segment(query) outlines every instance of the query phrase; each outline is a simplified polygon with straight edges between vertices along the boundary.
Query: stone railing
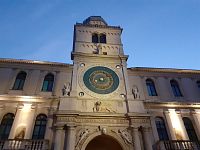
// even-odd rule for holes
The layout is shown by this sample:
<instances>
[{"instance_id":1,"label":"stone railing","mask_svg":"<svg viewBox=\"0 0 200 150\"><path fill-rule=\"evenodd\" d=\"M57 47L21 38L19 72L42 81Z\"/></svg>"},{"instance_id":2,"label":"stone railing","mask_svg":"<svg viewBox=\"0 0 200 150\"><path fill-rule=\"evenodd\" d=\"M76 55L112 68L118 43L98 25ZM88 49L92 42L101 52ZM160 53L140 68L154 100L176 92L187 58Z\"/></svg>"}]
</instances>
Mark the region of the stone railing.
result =
<instances>
[{"instance_id":1,"label":"stone railing","mask_svg":"<svg viewBox=\"0 0 200 150\"><path fill-rule=\"evenodd\" d=\"M0 141L0 150L48 150L49 148L49 144L48 140L25 140L27 139L20 140L8 139L10 140Z\"/></svg>"},{"instance_id":2,"label":"stone railing","mask_svg":"<svg viewBox=\"0 0 200 150\"><path fill-rule=\"evenodd\" d=\"M178 140L169 140L167 141L158 141L153 147L154 150L200 150L200 143L199 141L195 141L194 143L194 141Z\"/></svg>"}]
</instances>

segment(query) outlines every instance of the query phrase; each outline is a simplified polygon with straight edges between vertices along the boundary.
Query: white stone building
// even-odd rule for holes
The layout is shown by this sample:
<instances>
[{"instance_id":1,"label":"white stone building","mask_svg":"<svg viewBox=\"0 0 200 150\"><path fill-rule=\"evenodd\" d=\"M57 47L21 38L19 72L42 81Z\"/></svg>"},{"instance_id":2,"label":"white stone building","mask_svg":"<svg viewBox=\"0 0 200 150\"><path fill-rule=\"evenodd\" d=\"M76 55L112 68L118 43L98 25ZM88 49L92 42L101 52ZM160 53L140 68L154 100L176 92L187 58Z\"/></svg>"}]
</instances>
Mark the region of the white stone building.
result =
<instances>
[{"instance_id":1,"label":"white stone building","mask_svg":"<svg viewBox=\"0 0 200 150\"><path fill-rule=\"evenodd\" d=\"M198 141L200 137L200 71L196 70L167 69L157 68L127 68L127 62L128 56L124 54L123 47L121 40L122 29L118 26L110 26L99 16L91 16L82 23L75 24L74 31L73 49L71 55L73 64L10 59L0 59L0 146L0 150L20 150L24 149L29 150L45 150L49 149L54 150L151 150L192 149L196 150L200 149L200 145Z\"/></svg>"}]
</instances>

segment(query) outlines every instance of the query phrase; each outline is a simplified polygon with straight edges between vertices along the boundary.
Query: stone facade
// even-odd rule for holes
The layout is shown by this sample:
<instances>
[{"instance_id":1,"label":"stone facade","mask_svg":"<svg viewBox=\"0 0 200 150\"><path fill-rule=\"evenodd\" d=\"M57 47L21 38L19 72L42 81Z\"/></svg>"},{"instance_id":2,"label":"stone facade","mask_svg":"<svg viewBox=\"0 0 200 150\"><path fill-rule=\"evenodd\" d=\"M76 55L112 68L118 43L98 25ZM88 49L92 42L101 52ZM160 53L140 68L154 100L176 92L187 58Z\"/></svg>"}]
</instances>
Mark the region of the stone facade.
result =
<instances>
[{"instance_id":1,"label":"stone facade","mask_svg":"<svg viewBox=\"0 0 200 150\"><path fill-rule=\"evenodd\" d=\"M38 115L42 114L46 116L45 133L43 139L47 140L49 144L44 148L36 148L40 149L69 150L88 150L92 149L101 150L106 149L106 143L110 141L110 145L116 150L139 150L166 149L159 145L156 145L158 141L162 141L158 131L158 124L156 124L156 118L163 118L169 139L167 140L191 140L189 133L182 118L190 118L197 136L197 141L200 136L200 105L199 101L200 97L200 86L198 82L200 79L200 71L196 70L165 69L147 68L127 68L127 62L128 56L124 54L121 40L122 28L114 26L109 26L100 16L93 16L88 18L82 23L77 23L74 27L74 36L73 49L71 55L73 61L73 65L60 63L24 60L4 59L0 59L0 113L1 127L5 115L9 113L14 114L14 119L10 129L8 139L16 139L20 136L20 140L31 140L35 132L35 128ZM26 75L22 89L15 89L18 74L23 71ZM45 90L45 79L49 73L53 78L53 84L49 91L49 79ZM177 82L178 88L173 86L172 80ZM2 143L2 149L6 149L6 143ZM3 129L0 133L2 135Z\"/></svg>"}]
</instances>

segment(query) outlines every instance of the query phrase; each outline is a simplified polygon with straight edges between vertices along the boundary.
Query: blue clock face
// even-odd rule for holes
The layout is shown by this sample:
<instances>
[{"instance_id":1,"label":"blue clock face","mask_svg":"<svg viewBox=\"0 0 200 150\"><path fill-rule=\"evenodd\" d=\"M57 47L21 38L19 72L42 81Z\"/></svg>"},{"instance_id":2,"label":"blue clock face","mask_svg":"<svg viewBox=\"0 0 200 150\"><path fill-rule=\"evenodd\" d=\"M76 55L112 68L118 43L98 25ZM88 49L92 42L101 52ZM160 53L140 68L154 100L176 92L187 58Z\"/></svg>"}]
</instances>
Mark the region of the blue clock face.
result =
<instances>
[{"instance_id":1,"label":"blue clock face","mask_svg":"<svg viewBox=\"0 0 200 150\"><path fill-rule=\"evenodd\" d=\"M99 94L107 94L111 93L117 89L119 85L119 78L116 73L112 70L106 67L98 66L94 67L93 67L87 70L84 75L83 78L84 83L87 88L92 91Z\"/></svg>"}]
</instances>

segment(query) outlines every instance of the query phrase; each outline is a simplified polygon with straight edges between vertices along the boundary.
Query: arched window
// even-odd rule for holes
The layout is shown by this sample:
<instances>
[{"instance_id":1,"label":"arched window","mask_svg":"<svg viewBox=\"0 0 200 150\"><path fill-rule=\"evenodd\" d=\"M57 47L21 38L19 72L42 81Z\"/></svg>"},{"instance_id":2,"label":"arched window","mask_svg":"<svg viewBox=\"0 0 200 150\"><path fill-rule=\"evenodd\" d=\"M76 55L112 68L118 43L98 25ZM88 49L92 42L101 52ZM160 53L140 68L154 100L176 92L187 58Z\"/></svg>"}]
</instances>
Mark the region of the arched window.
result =
<instances>
[{"instance_id":1,"label":"arched window","mask_svg":"<svg viewBox=\"0 0 200 150\"><path fill-rule=\"evenodd\" d=\"M26 72L21 72L17 75L13 88L13 90L22 90L25 82L26 76L27 75Z\"/></svg>"},{"instance_id":2,"label":"arched window","mask_svg":"<svg viewBox=\"0 0 200 150\"><path fill-rule=\"evenodd\" d=\"M1 122L0 129L0 140L4 140L8 139L11 128L14 120L14 114L10 113L9 113L5 115L4 116Z\"/></svg>"},{"instance_id":3,"label":"arched window","mask_svg":"<svg viewBox=\"0 0 200 150\"><path fill-rule=\"evenodd\" d=\"M156 88L155 87L154 83L151 79L147 79L146 82L146 84L149 96L157 96Z\"/></svg>"},{"instance_id":4,"label":"arched window","mask_svg":"<svg viewBox=\"0 0 200 150\"><path fill-rule=\"evenodd\" d=\"M44 79L42 89L42 91L52 91L53 87L54 79L54 75L52 74L47 74Z\"/></svg>"},{"instance_id":5,"label":"arched window","mask_svg":"<svg viewBox=\"0 0 200 150\"><path fill-rule=\"evenodd\" d=\"M44 139L45 132L46 128L47 120L47 116L43 114L39 114L36 118L33 132L32 137L32 139Z\"/></svg>"},{"instance_id":6,"label":"arched window","mask_svg":"<svg viewBox=\"0 0 200 150\"><path fill-rule=\"evenodd\" d=\"M164 120L162 117L156 117L155 120L157 130L159 137L160 140L169 140L169 139L166 128Z\"/></svg>"},{"instance_id":7,"label":"arched window","mask_svg":"<svg viewBox=\"0 0 200 150\"><path fill-rule=\"evenodd\" d=\"M93 34L92 35L92 43L98 43L99 40L98 35L99 34L95 33Z\"/></svg>"},{"instance_id":8,"label":"arched window","mask_svg":"<svg viewBox=\"0 0 200 150\"><path fill-rule=\"evenodd\" d=\"M175 97L181 97L182 95L182 93L181 93L178 83L176 82L178 81L172 80L170 82L173 93Z\"/></svg>"},{"instance_id":9,"label":"arched window","mask_svg":"<svg viewBox=\"0 0 200 150\"><path fill-rule=\"evenodd\" d=\"M198 141L198 139L194 128L192 123L190 119L186 117L183 118L184 125L186 129L188 136L191 141Z\"/></svg>"},{"instance_id":10,"label":"arched window","mask_svg":"<svg viewBox=\"0 0 200 150\"><path fill-rule=\"evenodd\" d=\"M195 82L197 83L197 87L199 88L200 91L200 81Z\"/></svg>"},{"instance_id":11,"label":"arched window","mask_svg":"<svg viewBox=\"0 0 200 150\"><path fill-rule=\"evenodd\" d=\"M106 43L106 35L104 34L100 34L100 43Z\"/></svg>"}]
</instances>

